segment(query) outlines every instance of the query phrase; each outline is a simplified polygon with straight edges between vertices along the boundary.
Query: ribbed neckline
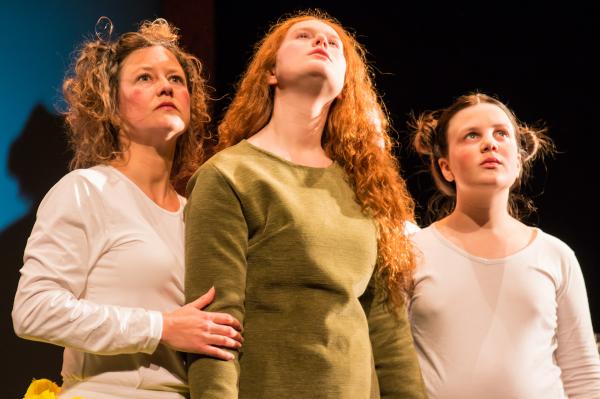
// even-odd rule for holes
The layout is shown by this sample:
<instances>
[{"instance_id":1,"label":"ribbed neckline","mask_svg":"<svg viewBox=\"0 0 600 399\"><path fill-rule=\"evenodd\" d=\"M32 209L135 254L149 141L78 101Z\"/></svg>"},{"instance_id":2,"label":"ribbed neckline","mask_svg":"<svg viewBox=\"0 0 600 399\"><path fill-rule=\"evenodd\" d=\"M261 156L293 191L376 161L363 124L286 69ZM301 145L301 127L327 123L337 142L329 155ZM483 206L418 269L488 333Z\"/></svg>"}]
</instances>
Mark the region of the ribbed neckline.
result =
<instances>
[{"instance_id":1,"label":"ribbed neckline","mask_svg":"<svg viewBox=\"0 0 600 399\"><path fill-rule=\"evenodd\" d=\"M337 168L337 163L333 159L331 165L324 167L315 167L304 165L294 163L283 158L273 153L263 149L251 143L245 139L240 140L240 144L245 146L253 150L269 157L287 165L295 168L307 170L312 171L326 171L333 170Z\"/></svg>"},{"instance_id":2,"label":"ribbed neckline","mask_svg":"<svg viewBox=\"0 0 600 399\"><path fill-rule=\"evenodd\" d=\"M136 184L124 174L117 169L110 165L97 165L97 167L102 167L106 168L112 172L112 174L117 176L118 178L134 188L139 194L157 210L171 216L180 216L184 208L184 202L179 194L177 194L178 199L180 204L179 209L175 211L171 211L163 208L156 203Z\"/></svg>"},{"instance_id":3,"label":"ribbed neckline","mask_svg":"<svg viewBox=\"0 0 600 399\"><path fill-rule=\"evenodd\" d=\"M541 229L534 227L533 228L536 232L534 239L524 247L512 254L501 258L487 258L476 256L468 252L464 249L448 239L438 230L436 226L437 222L430 225L430 228L435 237L446 246L452 250L469 259L484 264L499 264L508 262L528 251L540 240L540 237L543 233Z\"/></svg>"}]
</instances>

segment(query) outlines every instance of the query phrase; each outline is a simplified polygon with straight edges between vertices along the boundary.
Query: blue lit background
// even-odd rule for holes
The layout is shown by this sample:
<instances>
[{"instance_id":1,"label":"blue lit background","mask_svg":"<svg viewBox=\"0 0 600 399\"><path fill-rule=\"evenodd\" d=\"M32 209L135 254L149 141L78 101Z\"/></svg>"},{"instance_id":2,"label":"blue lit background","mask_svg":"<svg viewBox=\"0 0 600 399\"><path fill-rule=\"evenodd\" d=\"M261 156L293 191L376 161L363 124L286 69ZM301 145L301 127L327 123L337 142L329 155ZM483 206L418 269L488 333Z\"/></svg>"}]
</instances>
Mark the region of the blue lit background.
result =
<instances>
[{"instance_id":1,"label":"blue lit background","mask_svg":"<svg viewBox=\"0 0 600 399\"><path fill-rule=\"evenodd\" d=\"M110 16L115 26L114 37L121 32L134 30L140 21L154 18L159 15L161 2L157 0L134 0L93 2L69 1L28 1L0 3L0 85L2 92L0 99L0 119L3 125L0 133L0 245L5 272L0 288L4 292L0 336L8 348L9 367L3 373L7 382L3 389L3 397L20 398L32 378L46 378L59 382L62 350L57 346L19 339L13 333L10 314L25 242L33 222L33 213L40 198L60 177L60 165L66 162L64 129L60 128L61 121L58 110L62 107L61 85L66 72L71 64L75 49L86 39L93 38L96 21L102 15ZM9 173L9 159L12 171L15 164L20 174L21 182ZM21 192L31 196L27 198Z\"/></svg>"},{"instance_id":2,"label":"blue lit background","mask_svg":"<svg viewBox=\"0 0 600 399\"><path fill-rule=\"evenodd\" d=\"M11 144L20 134L34 107L40 104L50 112L55 113L60 109L62 80L71 62L73 52L84 39L93 37L95 24L99 16L106 15L112 19L115 27L113 34L134 29L139 21L155 17L159 11L159 0L129 0L96 2L66 1L49 2L41 1L3 2L0 6L0 51L2 61L0 69L0 83L3 93L0 97L0 119L3 125L0 135L0 231L27 213L31 205L20 193L18 183L8 170L7 163ZM32 168L43 168L45 165L37 165L35 159L30 159Z\"/></svg>"}]
</instances>

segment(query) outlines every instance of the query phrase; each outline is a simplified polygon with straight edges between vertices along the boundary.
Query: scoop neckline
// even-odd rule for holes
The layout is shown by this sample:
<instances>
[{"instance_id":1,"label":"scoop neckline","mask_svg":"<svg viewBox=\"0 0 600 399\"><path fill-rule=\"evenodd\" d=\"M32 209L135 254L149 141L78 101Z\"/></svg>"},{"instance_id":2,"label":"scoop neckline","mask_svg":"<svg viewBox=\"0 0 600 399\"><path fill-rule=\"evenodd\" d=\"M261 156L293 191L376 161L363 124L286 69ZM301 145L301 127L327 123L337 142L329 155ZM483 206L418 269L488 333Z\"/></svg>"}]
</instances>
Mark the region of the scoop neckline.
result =
<instances>
[{"instance_id":1,"label":"scoop neckline","mask_svg":"<svg viewBox=\"0 0 600 399\"><path fill-rule=\"evenodd\" d=\"M469 259L485 264L496 264L505 263L515 258L520 256L531 248L536 245L539 240L542 233L542 230L537 227L531 226L531 227L535 232L535 236L527 245L513 253L500 258L487 258L474 255L464 249L444 236L437 227L437 222L430 224L431 230L436 238L442 242L446 246L452 250Z\"/></svg>"},{"instance_id":2,"label":"scoop neckline","mask_svg":"<svg viewBox=\"0 0 600 399\"><path fill-rule=\"evenodd\" d=\"M332 170L336 168L336 164L335 160L332 160L331 164L325 167L316 167L305 165L295 163L285 159L280 156L262 148L251 143L246 139L242 139L239 143L243 143L248 147L267 156L287 165L292 167L301 169L319 171L323 171Z\"/></svg>"},{"instance_id":3,"label":"scoop neckline","mask_svg":"<svg viewBox=\"0 0 600 399\"><path fill-rule=\"evenodd\" d=\"M171 211L162 207L152 200L139 186L123 173L113 166L111 165L98 165L103 166L113 171L117 175L124 181L128 184L132 186L143 198L158 210L168 215L175 216L180 215L184 207L184 204L181 196L176 192L179 203L179 208L175 211Z\"/></svg>"}]
</instances>

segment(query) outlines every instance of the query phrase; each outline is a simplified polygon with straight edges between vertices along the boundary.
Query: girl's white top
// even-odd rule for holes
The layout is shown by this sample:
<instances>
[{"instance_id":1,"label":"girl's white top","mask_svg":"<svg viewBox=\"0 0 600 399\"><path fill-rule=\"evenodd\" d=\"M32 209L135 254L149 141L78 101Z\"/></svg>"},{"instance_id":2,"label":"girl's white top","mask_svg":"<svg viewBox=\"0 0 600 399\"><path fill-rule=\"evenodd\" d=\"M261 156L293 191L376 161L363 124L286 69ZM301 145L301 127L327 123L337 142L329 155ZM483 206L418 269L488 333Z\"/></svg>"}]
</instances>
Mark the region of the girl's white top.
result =
<instances>
[{"instance_id":1,"label":"girl's white top","mask_svg":"<svg viewBox=\"0 0 600 399\"><path fill-rule=\"evenodd\" d=\"M414 276L415 288L409 307L413 335L428 393L430 399L510 399L600 398L600 362L594 338L585 286L581 270L573 251L562 241L537 229L537 236L527 247L510 256L500 259L485 259L471 255L441 235L433 225L413 234L413 238L418 254L418 265Z\"/></svg>"}]
</instances>

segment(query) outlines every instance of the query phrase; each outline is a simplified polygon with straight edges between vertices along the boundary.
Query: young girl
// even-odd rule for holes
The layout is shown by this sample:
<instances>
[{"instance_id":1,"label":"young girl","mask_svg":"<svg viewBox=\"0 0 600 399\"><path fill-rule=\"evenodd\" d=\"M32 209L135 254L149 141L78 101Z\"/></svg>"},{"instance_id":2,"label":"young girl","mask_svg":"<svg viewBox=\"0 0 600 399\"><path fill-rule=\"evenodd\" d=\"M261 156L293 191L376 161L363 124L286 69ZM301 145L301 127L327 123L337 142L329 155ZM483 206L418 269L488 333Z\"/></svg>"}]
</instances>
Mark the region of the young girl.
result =
<instances>
[{"instance_id":1,"label":"young girl","mask_svg":"<svg viewBox=\"0 0 600 399\"><path fill-rule=\"evenodd\" d=\"M416 150L429 158L431 172L438 188L449 201L449 214L413 236L418 255L418 265L414 275L414 289L409 309L413 335L429 397L433 399L451 398L476 399L596 398L600 397L600 363L595 345L585 287L580 267L572 250L557 238L519 222L518 215L517 188L526 176L533 160L552 148L543 130L536 130L518 122L514 114L500 101L480 93L461 96L449 107L437 112L424 113L414 121Z\"/></svg>"},{"instance_id":2,"label":"young girl","mask_svg":"<svg viewBox=\"0 0 600 399\"><path fill-rule=\"evenodd\" d=\"M73 72L64 83L65 98L68 104L66 116L74 154L73 171L60 180L48 193L38 209L36 222L26 247L23 266L12 314L15 331L20 337L64 346L62 398L80 396L87 399L136 398L188 398L185 364L179 350L200 353L225 359L233 357L223 347L237 348L240 344L239 323L229 315L201 311L214 297L214 290L184 306L183 206L186 200L175 191L184 185L201 160L204 126L208 119L204 82L200 75L200 60L180 49L175 29L164 20L143 23L138 32L124 33L115 43L98 40L85 43L80 52Z\"/></svg>"},{"instance_id":3,"label":"young girl","mask_svg":"<svg viewBox=\"0 0 600 399\"><path fill-rule=\"evenodd\" d=\"M190 299L214 285L218 293L209 310L227 312L244 322L244 349L236 354L236 363L195 356L190 361L189 380L192 397L223 398L424 398L424 391L400 294L413 269L408 240L397 227L412 219L412 204L389 149L386 120L374 92L362 48L335 20L316 12L286 19L275 25L259 45L219 129L221 151L201 167L188 186L189 200L186 215L186 293ZM382 150L379 145L382 136L386 145Z\"/></svg>"}]
</instances>

